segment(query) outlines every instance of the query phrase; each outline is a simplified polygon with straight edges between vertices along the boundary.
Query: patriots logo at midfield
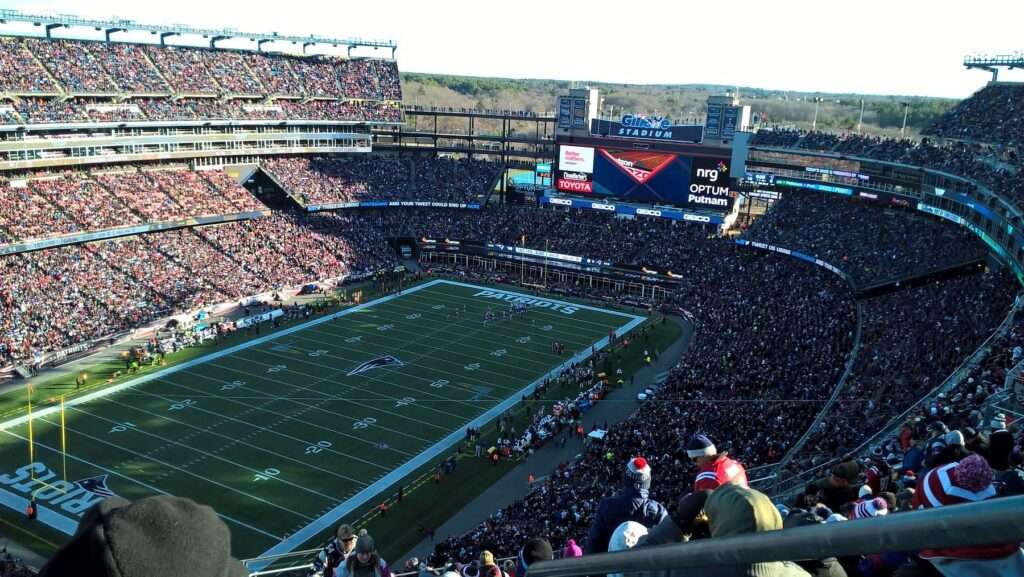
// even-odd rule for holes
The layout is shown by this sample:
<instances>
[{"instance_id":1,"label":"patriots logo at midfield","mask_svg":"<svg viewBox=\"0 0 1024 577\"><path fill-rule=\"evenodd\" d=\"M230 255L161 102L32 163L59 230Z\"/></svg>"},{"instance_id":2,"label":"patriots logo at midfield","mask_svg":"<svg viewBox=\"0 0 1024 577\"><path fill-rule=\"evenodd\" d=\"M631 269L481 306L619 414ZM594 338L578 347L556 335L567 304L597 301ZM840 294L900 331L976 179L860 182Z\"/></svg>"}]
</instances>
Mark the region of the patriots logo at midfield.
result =
<instances>
[{"instance_id":1,"label":"patriots logo at midfield","mask_svg":"<svg viewBox=\"0 0 1024 577\"><path fill-rule=\"evenodd\" d=\"M83 489L96 495L104 497L113 497L117 495L114 492L108 488L107 483L108 475L104 474L79 480L75 483Z\"/></svg>"},{"instance_id":2,"label":"patriots logo at midfield","mask_svg":"<svg viewBox=\"0 0 1024 577\"><path fill-rule=\"evenodd\" d=\"M386 356L378 357L362 363L351 370L347 374L349 377L355 375L379 368L390 366L404 366L404 363L395 356L387 355Z\"/></svg>"}]
</instances>

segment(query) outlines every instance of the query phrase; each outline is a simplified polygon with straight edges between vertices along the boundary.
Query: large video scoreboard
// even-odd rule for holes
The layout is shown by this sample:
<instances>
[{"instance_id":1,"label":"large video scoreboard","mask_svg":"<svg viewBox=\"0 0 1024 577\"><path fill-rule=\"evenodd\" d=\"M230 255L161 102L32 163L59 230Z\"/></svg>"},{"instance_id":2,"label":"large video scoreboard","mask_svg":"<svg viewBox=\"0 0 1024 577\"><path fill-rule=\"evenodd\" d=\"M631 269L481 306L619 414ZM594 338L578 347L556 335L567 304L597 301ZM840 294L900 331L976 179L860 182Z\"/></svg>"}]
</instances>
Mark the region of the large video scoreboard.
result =
<instances>
[{"instance_id":1,"label":"large video scoreboard","mask_svg":"<svg viewBox=\"0 0 1024 577\"><path fill-rule=\"evenodd\" d=\"M555 187L559 192L590 197L677 206L683 208L729 212L733 207L736 193L730 188L731 149L727 147L655 142L616 138L591 137L560 139L555 181Z\"/></svg>"}]
</instances>

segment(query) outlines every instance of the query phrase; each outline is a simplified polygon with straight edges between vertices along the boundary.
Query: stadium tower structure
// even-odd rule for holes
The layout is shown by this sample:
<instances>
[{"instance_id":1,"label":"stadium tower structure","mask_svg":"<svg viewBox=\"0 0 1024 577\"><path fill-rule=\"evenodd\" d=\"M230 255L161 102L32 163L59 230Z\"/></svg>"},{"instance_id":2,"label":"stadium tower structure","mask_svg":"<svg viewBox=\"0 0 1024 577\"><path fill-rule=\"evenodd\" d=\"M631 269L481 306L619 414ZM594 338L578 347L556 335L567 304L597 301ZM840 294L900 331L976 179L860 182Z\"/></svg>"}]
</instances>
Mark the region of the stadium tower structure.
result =
<instances>
[{"instance_id":1,"label":"stadium tower structure","mask_svg":"<svg viewBox=\"0 0 1024 577\"><path fill-rule=\"evenodd\" d=\"M1000 55L986 55L976 54L966 56L963 61L963 66L968 69L977 69L986 71L992 74L991 82L998 82L998 74L1000 69L1012 70L1015 69L1024 69L1024 52L1016 52L1016 53Z\"/></svg>"}]
</instances>

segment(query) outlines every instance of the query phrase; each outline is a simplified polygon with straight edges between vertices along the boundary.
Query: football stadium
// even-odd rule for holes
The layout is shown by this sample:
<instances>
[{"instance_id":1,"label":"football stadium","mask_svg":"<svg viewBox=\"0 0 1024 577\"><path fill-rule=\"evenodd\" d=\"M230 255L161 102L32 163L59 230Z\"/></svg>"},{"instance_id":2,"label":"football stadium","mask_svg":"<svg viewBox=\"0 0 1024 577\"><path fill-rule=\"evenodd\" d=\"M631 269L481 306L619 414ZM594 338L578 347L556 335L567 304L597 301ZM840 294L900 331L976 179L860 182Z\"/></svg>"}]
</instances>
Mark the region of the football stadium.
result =
<instances>
[{"instance_id":1,"label":"football stadium","mask_svg":"<svg viewBox=\"0 0 1024 577\"><path fill-rule=\"evenodd\" d=\"M972 55L948 65L978 76L970 97L942 102L890 97L894 125L864 117L867 97L803 97L782 105L733 87L659 87L682 111L646 109L609 83L547 83L541 105L425 104L412 96L441 81L401 70L398 41L209 27L0 9L0 575L435 577L567 577L605 574L840 577L1024 575L1024 171L1024 83L1007 79L1024 66L1024 53Z\"/></svg>"}]
</instances>

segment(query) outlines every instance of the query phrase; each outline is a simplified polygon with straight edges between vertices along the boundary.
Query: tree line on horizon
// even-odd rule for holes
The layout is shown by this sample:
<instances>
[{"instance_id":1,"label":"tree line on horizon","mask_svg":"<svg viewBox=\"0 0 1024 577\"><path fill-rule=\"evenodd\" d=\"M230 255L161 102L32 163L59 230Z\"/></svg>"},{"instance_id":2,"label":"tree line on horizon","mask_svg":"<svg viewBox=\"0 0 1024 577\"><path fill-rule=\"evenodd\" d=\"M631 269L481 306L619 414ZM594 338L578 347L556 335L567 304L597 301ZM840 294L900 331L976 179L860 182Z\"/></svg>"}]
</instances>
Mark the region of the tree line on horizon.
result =
<instances>
[{"instance_id":1,"label":"tree line on horizon","mask_svg":"<svg viewBox=\"0 0 1024 577\"><path fill-rule=\"evenodd\" d=\"M707 96L738 91L742 103L750 105L757 126L810 129L814 120L815 105L818 109L816 128L823 131L846 132L856 131L863 101L863 120L861 131L867 134L897 135L903 122L905 103L909 103L907 118L907 136L915 136L958 102L954 99L933 97L859 94L832 94L712 85L640 85L597 83L577 84L600 89L603 115L618 116L624 113L659 114L683 122L703 122ZM456 76L402 72L404 103L428 106L523 110L540 113L552 112L557 95L566 93L574 84L570 81ZM453 120L450 129L458 129L461 124Z\"/></svg>"}]
</instances>

